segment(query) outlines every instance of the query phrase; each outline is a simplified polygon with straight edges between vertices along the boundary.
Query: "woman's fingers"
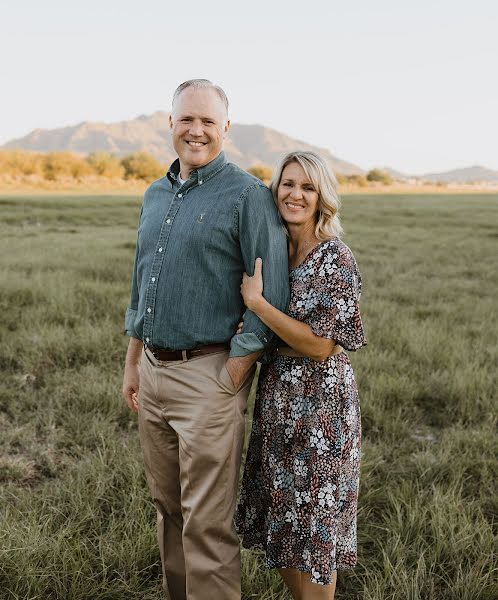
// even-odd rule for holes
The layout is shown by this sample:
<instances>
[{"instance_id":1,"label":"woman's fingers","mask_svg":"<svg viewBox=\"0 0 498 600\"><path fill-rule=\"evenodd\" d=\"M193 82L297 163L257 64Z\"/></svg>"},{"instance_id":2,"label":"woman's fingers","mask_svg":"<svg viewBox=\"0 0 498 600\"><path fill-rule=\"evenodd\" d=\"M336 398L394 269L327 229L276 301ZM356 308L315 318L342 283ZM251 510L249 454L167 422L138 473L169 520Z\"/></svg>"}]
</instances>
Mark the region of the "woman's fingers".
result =
<instances>
[{"instance_id":1,"label":"woman's fingers","mask_svg":"<svg viewBox=\"0 0 498 600\"><path fill-rule=\"evenodd\" d=\"M257 257L255 263L254 276L262 277L262 259L259 257Z\"/></svg>"}]
</instances>

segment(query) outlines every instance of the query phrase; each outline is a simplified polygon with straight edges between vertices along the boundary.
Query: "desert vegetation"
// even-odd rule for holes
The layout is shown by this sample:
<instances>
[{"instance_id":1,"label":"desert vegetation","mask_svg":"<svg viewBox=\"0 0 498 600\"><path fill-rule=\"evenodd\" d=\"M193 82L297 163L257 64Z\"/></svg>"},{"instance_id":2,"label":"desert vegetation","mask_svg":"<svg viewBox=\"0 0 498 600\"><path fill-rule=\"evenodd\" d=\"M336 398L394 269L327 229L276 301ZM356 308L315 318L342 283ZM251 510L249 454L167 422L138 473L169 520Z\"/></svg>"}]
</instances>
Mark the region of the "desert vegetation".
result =
<instances>
[{"instance_id":1,"label":"desert vegetation","mask_svg":"<svg viewBox=\"0 0 498 600\"><path fill-rule=\"evenodd\" d=\"M355 571L339 573L337 600L495 600L498 596L495 547L498 473L496 304L498 276L493 259L498 238L498 196L351 196L343 197L344 239L355 252L364 280L362 307L369 345L356 354L351 353L360 389L364 437L358 522L359 564ZM160 569L155 533L155 515L145 483L137 434L136 417L125 408L120 396L122 366L127 342L122 330L134 252L140 198L111 196L1 196L0 274L1 284L0 364L2 385L0 411L0 598L7 600L161 600ZM265 570L258 554L243 552L243 599L283 600L287 597L275 572Z\"/></svg>"},{"instance_id":2,"label":"desert vegetation","mask_svg":"<svg viewBox=\"0 0 498 600\"><path fill-rule=\"evenodd\" d=\"M81 182L90 177L98 177L110 179L121 179L142 180L146 182L150 182L164 175L167 167L159 162L150 154L143 152L136 152L120 158L104 152L96 152L85 156L67 152L59 152L39 153L20 150L2 150L0 154L0 178L7 181L11 179L20 181L24 180L36 182L41 180L56 181L63 181L69 179Z\"/></svg>"},{"instance_id":3,"label":"desert vegetation","mask_svg":"<svg viewBox=\"0 0 498 600\"><path fill-rule=\"evenodd\" d=\"M133 180L148 183L164 175L169 165L162 164L151 155L145 152L137 152L120 157L104 152L95 152L84 156L69 152L59 152L39 153L20 150L0 150L0 183L5 182L67 182L71 180L75 183L83 183L97 179L114 181L121 180ZM364 175L347 175L337 174L338 183L355 185L362 187L378 184L389 185L393 183L392 178L384 171L375 169ZM272 178L272 167L258 162L246 170L267 184Z\"/></svg>"}]
</instances>

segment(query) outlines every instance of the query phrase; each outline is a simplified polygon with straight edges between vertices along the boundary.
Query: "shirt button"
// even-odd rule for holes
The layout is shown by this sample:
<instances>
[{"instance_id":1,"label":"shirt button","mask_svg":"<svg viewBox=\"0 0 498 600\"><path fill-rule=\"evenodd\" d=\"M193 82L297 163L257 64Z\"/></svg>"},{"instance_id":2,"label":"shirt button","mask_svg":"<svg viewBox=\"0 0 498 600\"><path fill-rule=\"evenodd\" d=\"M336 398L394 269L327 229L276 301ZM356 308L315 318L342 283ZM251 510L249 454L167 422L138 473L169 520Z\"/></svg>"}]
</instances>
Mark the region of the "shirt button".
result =
<instances>
[{"instance_id":1,"label":"shirt button","mask_svg":"<svg viewBox=\"0 0 498 600\"><path fill-rule=\"evenodd\" d=\"M199 180L198 184L199 182L199 185L201 185L203 184L203 180Z\"/></svg>"},{"instance_id":2,"label":"shirt button","mask_svg":"<svg viewBox=\"0 0 498 600\"><path fill-rule=\"evenodd\" d=\"M180 198L182 198L183 194L181 193L179 193L178 196Z\"/></svg>"},{"instance_id":3,"label":"shirt button","mask_svg":"<svg viewBox=\"0 0 498 600\"><path fill-rule=\"evenodd\" d=\"M154 277L152 277L151 280L153 282L155 282L156 278Z\"/></svg>"},{"instance_id":4,"label":"shirt button","mask_svg":"<svg viewBox=\"0 0 498 600\"><path fill-rule=\"evenodd\" d=\"M166 221L167 224L170 224L171 222L170 218L169 220L168 218Z\"/></svg>"},{"instance_id":5,"label":"shirt button","mask_svg":"<svg viewBox=\"0 0 498 600\"><path fill-rule=\"evenodd\" d=\"M150 306L147 310L148 313L151 313L151 309Z\"/></svg>"},{"instance_id":6,"label":"shirt button","mask_svg":"<svg viewBox=\"0 0 498 600\"><path fill-rule=\"evenodd\" d=\"M149 337L146 337L146 341L148 344L149 340Z\"/></svg>"},{"instance_id":7,"label":"shirt button","mask_svg":"<svg viewBox=\"0 0 498 600\"><path fill-rule=\"evenodd\" d=\"M158 251L161 252L162 252L163 248L161 246Z\"/></svg>"}]
</instances>

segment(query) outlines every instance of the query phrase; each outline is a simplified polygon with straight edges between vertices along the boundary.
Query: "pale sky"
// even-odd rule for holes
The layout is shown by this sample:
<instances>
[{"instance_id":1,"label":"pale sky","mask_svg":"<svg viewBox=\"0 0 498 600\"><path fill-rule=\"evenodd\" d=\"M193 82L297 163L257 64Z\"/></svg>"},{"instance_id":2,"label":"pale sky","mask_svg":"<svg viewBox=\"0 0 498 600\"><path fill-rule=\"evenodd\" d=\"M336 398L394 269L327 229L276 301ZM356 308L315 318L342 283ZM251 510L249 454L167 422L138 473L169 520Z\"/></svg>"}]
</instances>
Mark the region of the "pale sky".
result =
<instances>
[{"instance_id":1,"label":"pale sky","mask_svg":"<svg viewBox=\"0 0 498 600\"><path fill-rule=\"evenodd\" d=\"M226 0L175 2L153 0L0 0L0 83L1 87L0 144L36 129L73 125L86 120L111 122L170 108L171 94L179 83L192 77L205 77L221 85L229 95L232 122L261 124L313 144L328 148L333 154L367 169L385 164L406 173L424 173L480 164L498 171L498 0L323 0L254 0L242 3Z\"/></svg>"}]
</instances>

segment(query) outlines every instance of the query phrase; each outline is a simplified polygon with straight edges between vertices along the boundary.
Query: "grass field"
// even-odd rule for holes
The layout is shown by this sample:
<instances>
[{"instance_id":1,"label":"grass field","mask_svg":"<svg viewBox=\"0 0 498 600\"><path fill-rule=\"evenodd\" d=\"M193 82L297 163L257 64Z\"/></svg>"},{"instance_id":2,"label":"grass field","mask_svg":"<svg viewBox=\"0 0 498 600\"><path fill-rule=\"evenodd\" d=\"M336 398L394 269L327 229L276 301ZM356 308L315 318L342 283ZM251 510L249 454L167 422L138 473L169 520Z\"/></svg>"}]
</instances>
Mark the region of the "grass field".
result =
<instances>
[{"instance_id":1,"label":"grass field","mask_svg":"<svg viewBox=\"0 0 498 600\"><path fill-rule=\"evenodd\" d=\"M352 357L360 389L364 438L359 514L359 566L352 572L338 574L337 600L497 600L498 592L495 549L498 475L497 396L498 196L359 196L344 197L343 216L347 242L355 253L364 281L362 311L370 345ZM0 598L12 600L157 600L161 599L154 510L145 487L135 416L125 409L120 397L122 366L127 341L122 332L123 313L127 304L140 201L139 197L4 197L0 197L1 222L0 250L0 367L2 374L0 412ZM243 598L282 600L287 597L275 573L262 569L259 556L243 553Z\"/></svg>"}]
</instances>

